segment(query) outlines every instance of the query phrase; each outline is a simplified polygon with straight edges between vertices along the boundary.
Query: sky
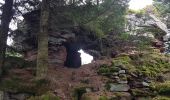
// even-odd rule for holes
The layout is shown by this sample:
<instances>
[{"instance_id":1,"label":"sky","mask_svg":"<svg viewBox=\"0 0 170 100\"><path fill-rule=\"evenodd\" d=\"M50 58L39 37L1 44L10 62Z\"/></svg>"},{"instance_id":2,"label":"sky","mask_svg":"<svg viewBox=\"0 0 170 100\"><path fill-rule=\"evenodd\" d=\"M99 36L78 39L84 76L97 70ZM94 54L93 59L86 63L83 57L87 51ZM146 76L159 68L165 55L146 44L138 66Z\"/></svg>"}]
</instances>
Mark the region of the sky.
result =
<instances>
[{"instance_id":1,"label":"sky","mask_svg":"<svg viewBox=\"0 0 170 100\"><path fill-rule=\"evenodd\" d=\"M139 10L147 6L148 5L152 5L153 1L154 0L131 0L129 3L129 8L133 10Z\"/></svg>"}]
</instances>

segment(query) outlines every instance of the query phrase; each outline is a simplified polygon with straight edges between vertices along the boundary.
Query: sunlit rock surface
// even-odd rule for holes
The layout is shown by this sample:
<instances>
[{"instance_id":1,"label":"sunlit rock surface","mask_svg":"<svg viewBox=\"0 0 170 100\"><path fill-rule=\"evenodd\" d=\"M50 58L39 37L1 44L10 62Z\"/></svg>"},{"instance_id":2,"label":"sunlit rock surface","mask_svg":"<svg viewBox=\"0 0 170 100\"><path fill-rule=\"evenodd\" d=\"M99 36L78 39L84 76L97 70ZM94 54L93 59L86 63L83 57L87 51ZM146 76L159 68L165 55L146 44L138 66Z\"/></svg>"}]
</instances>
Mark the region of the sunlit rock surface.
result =
<instances>
[{"instance_id":1,"label":"sunlit rock surface","mask_svg":"<svg viewBox=\"0 0 170 100\"><path fill-rule=\"evenodd\" d=\"M165 41L169 41L168 40L170 37L170 32L167 27L167 25L160 20L160 19L155 16L151 14L150 13L150 17L155 21L154 24L159 28L167 34L163 37L164 42Z\"/></svg>"}]
</instances>

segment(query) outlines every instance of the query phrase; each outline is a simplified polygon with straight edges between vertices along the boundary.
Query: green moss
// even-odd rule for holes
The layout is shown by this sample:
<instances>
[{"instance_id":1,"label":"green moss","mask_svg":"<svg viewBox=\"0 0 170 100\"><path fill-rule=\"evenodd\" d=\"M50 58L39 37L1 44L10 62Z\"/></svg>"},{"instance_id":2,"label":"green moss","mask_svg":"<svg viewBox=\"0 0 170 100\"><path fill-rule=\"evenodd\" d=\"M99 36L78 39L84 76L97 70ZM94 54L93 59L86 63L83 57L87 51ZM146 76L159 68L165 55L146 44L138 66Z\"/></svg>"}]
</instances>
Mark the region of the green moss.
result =
<instances>
[{"instance_id":1,"label":"green moss","mask_svg":"<svg viewBox=\"0 0 170 100\"><path fill-rule=\"evenodd\" d=\"M154 89L161 95L165 95L169 96L170 94L170 81L167 81L163 83L153 83L152 85L153 89Z\"/></svg>"},{"instance_id":2,"label":"green moss","mask_svg":"<svg viewBox=\"0 0 170 100\"><path fill-rule=\"evenodd\" d=\"M27 67L34 67L35 66L35 62L33 61L26 61L22 58L20 57L16 57L8 56L6 59L6 61L5 66L14 67L24 68Z\"/></svg>"},{"instance_id":3,"label":"green moss","mask_svg":"<svg viewBox=\"0 0 170 100\"><path fill-rule=\"evenodd\" d=\"M111 81L107 81L105 85L106 90L108 90L109 91L111 87L110 83L111 85L112 82Z\"/></svg>"},{"instance_id":4,"label":"green moss","mask_svg":"<svg viewBox=\"0 0 170 100\"><path fill-rule=\"evenodd\" d=\"M98 99L101 100L109 100L106 96L102 96Z\"/></svg>"},{"instance_id":5,"label":"green moss","mask_svg":"<svg viewBox=\"0 0 170 100\"><path fill-rule=\"evenodd\" d=\"M113 61L114 63L114 60L119 60L127 62L130 62L131 60L131 58L130 57L125 55L126 56L121 56L114 59Z\"/></svg>"},{"instance_id":6,"label":"green moss","mask_svg":"<svg viewBox=\"0 0 170 100\"><path fill-rule=\"evenodd\" d=\"M167 56L163 55L164 54L149 52L144 52L146 53L138 54L134 54L129 56L127 55L123 55L113 59L112 64L111 66L105 66L107 65L102 66L98 69L98 73L102 75L110 77L113 73L118 72L121 68L125 69L129 72L138 72L138 74L142 74L144 76L154 78L160 74L164 73L165 72L170 71L170 63Z\"/></svg>"},{"instance_id":7,"label":"green moss","mask_svg":"<svg viewBox=\"0 0 170 100\"><path fill-rule=\"evenodd\" d=\"M0 83L0 90L5 91L21 92L23 92L33 94L37 94L39 95L44 93L49 90L47 86L48 84L49 83L41 82L35 82L37 81L30 82L26 82L16 77L12 77L12 78L2 80Z\"/></svg>"},{"instance_id":8,"label":"green moss","mask_svg":"<svg viewBox=\"0 0 170 100\"><path fill-rule=\"evenodd\" d=\"M101 67L100 69L99 67L98 73L101 74L110 74L110 69L107 67Z\"/></svg>"},{"instance_id":9,"label":"green moss","mask_svg":"<svg viewBox=\"0 0 170 100\"><path fill-rule=\"evenodd\" d=\"M27 86L26 84L22 83L22 81L18 79L4 79L6 80L2 80L0 84L0 89L4 91L8 91L23 92L31 92L32 94L32 90L31 86Z\"/></svg>"},{"instance_id":10,"label":"green moss","mask_svg":"<svg viewBox=\"0 0 170 100\"><path fill-rule=\"evenodd\" d=\"M122 40L129 40L130 34L128 33L121 33L119 38Z\"/></svg>"},{"instance_id":11,"label":"green moss","mask_svg":"<svg viewBox=\"0 0 170 100\"><path fill-rule=\"evenodd\" d=\"M50 92L48 92L40 96L35 96L28 99L29 100L60 100L60 98L56 96L52 93Z\"/></svg>"},{"instance_id":12,"label":"green moss","mask_svg":"<svg viewBox=\"0 0 170 100\"><path fill-rule=\"evenodd\" d=\"M132 59L128 56L125 55L125 56L118 57L114 59L113 58L112 65L113 66L115 66L119 68L120 67L124 67L122 68L127 69L132 72L135 71L135 67L130 63L132 63Z\"/></svg>"},{"instance_id":13,"label":"green moss","mask_svg":"<svg viewBox=\"0 0 170 100\"><path fill-rule=\"evenodd\" d=\"M113 66L101 65L99 69L98 70L98 74L110 77L113 73L119 71L119 68L115 66Z\"/></svg>"},{"instance_id":14,"label":"green moss","mask_svg":"<svg viewBox=\"0 0 170 100\"><path fill-rule=\"evenodd\" d=\"M19 68L23 68L34 67L36 66L36 62L34 61L25 61L23 58L19 57L8 56L7 58L6 56L6 60L3 68L3 73L4 75L8 74L8 71L13 68L17 68L15 67Z\"/></svg>"}]
</instances>

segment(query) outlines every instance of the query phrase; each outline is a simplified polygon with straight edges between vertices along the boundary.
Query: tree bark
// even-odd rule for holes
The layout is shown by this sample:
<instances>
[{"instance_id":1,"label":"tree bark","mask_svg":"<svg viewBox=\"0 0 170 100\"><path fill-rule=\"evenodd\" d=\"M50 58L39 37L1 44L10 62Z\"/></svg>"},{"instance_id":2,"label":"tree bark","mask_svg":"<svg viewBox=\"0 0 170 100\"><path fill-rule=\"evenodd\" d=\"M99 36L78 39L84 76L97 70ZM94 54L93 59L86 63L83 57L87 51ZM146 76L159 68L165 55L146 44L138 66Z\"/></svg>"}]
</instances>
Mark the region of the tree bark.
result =
<instances>
[{"instance_id":1,"label":"tree bark","mask_svg":"<svg viewBox=\"0 0 170 100\"><path fill-rule=\"evenodd\" d=\"M48 66L48 28L49 12L49 0L42 0L41 11L40 26L40 32L38 34L38 48L37 63L36 78L38 80L45 79L47 74Z\"/></svg>"},{"instance_id":2,"label":"tree bark","mask_svg":"<svg viewBox=\"0 0 170 100\"><path fill-rule=\"evenodd\" d=\"M97 6L99 6L99 0L95 1L97 2Z\"/></svg>"},{"instance_id":3,"label":"tree bark","mask_svg":"<svg viewBox=\"0 0 170 100\"><path fill-rule=\"evenodd\" d=\"M5 0L5 4L3 5L2 12L1 22L0 33L0 75L2 74L4 65L5 58L6 46L8 34L9 29L9 25L13 15L13 9L12 11L13 5L13 0Z\"/></svg>"}]
</instances>

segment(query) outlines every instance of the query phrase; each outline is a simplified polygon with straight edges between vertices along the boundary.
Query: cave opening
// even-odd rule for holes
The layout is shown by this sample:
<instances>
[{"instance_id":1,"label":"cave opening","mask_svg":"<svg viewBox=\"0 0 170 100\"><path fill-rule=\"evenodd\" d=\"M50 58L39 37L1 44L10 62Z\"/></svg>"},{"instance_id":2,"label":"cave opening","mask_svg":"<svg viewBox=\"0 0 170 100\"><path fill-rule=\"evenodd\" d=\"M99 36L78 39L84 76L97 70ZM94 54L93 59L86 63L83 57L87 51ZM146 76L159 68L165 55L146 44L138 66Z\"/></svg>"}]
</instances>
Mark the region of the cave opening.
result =
<instances>
[{"instance_id":1,"label":"cave opening","mask_svg":"<svg viewBox=\"0 0 170 100\"><path fill-rule=\"evenodd\" d=\"M68 42L63 45L65 45L67 54L66 59L64 64L66 67L73 68L78 68L82 66L80 65L83 65L91 63L93 59L93 56L92 56L87 53L82 49L81 50L82 46L80 43L74 42Z\"/></svg>"}]
</instances>

